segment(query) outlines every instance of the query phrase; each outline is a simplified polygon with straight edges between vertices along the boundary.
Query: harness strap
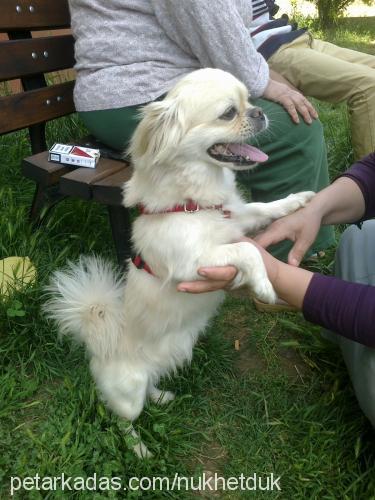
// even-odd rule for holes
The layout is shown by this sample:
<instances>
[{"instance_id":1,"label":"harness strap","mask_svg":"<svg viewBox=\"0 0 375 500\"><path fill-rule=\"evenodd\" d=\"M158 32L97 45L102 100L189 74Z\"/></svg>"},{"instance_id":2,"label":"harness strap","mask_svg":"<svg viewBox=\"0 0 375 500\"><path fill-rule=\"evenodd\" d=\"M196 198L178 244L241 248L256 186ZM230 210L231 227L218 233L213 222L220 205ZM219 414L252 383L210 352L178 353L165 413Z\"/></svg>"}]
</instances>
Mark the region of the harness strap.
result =
<instances>
[{"instance_id":1,"label":"harness strap","mask_svg":"<svg viewBox=\"0 0 375 500\"><path fill-rule=\"evenodd\" d=\"M217 210L221 211L226 218L231 218L231 212L223 209L223 205L214 205L202 207L197 203L192 200L189 200L183 204L176 205L168 209L162 210L157 212L153 212L149 211L141 204L138 205L138 209L141 215L148 215L179 212L191 213L195 213L201 210ZM146 262L142 258L140 255L135 255L131 260L135 267L139 269L143 270L147 272L151 275L156 277L156 276Z\"/></svg>"},{"instance_id":2,"label":"harness strap","mask_svg":"<svg viewBox=\"0 0 375 500\"><path fill-rule=\"evenodd\" d=\"M155 276L151 269L146 262L142 259L140 255L135 255L137 256L132 257L132 263L139 269L143 270L147 272L153 276Z\"/></svg>"}]
</instances>

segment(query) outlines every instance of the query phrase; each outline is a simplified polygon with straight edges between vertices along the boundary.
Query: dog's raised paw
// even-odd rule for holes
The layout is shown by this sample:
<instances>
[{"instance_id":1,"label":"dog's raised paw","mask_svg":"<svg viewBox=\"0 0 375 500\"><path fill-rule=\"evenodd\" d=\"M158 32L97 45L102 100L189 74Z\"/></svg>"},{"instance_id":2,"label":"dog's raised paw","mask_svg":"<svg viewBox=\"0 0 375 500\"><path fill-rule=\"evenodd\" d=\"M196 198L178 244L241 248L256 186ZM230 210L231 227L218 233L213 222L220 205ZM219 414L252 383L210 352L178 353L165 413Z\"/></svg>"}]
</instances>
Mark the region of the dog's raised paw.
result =
<instances>
[{"instance_id":1,"label":"dog's raised paw","mask_svg":"<svg viewBox=\"0 0 375 500\"><path fill-rule=\"evenodd\" d=\"M303 207L314 197L316 193L312 191L304 191L306 192L301 192L289 195L288 198L289 200L289 197L291 201L295 201L299 208Z\"/></svg>"},{"instance_id":2,"label":"dog's raised paw","mask_svg":"<svg viewBox=\"0 0 375 500\"><path fill-rule=\"evenodd\" d=\"M263 302L267 303L272 304L276 303L278 297L277 296L270 281L267 279L259 283L254 289L254 293L257 299L258 299Z\"/></svg>"}]
</instances>

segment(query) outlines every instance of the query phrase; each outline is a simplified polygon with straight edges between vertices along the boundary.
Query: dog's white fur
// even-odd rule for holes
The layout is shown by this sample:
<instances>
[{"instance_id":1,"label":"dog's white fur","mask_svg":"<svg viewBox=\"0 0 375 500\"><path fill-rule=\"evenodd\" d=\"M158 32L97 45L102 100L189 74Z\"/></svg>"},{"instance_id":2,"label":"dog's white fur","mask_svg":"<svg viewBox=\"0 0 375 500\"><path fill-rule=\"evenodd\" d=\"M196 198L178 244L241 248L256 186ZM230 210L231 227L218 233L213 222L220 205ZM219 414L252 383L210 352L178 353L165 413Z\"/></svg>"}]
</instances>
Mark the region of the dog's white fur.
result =
<instances>
[{"instance_id":1,"label":"dog's white fur","mask_svg":"<svg viewBox=\"0 0 375 500\"><path fill-rule=\"evenodd\" d=\"M212 158L206 151L215 143L240 143L255 133L257 120L249 117L248 93L244 85L231 75L219 70L206 69L196 71L181 80L163 101L155 102L144 107L141 121L135 132L130 147L135 172L124 188L124 203L128 207L143 204L150 212L159 212L192 198L203 207L222 204L232 214L227 219L219 209L207 209L193 213L160 213L138 216L133 227L133 247L150 266L156 277L130 264L126 279L119 278L110 266L97 258L82 258L78 264L71 264L67 271L55 273L49 290L52 296L46 305L47 313L58 322L61 332L71 334L86 345L91 358L90 367L99 390L110 408L120 416L133 421L139 416L148 397L160 403L172 400L173 393L163 393L156 388L160 377L169 373L191 360L194 344L224 298L224 291L219 291L197 295L177 292L177 282L196 279L199 266L220 266L231 264L239 268L233 287L247 285L258 298L273 303L276 297L258 250L251 243L237 242L245 233L256 231L278 218L292 212L305 205L314 194L310 192L293 194L282 200L269 203L245 203L237 191L233 170L243 167ZM221 117L232 105L238 113L230 120ZM134 450L143 457L149 453L141 441ZM136 435L131 425L128 431Z\"/></svg>"}]
</instances>

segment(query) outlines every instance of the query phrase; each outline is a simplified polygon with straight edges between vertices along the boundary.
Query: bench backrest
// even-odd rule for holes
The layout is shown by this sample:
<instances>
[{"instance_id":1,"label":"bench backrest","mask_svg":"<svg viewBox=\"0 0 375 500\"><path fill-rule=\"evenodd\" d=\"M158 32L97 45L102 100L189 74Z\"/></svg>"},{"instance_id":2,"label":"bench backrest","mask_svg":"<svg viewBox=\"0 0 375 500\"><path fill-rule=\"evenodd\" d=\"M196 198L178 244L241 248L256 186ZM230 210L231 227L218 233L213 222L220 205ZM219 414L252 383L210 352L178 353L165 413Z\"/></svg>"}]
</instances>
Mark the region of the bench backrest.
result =
<instances>
[{"instance_id":1,"label":"bench backrest","mask_svg":"<svg viewBox=\"0 0 375 500\"><path fill-rule=\"evenodd\" d=\"M0 82L21 79L23 92L0 96L0 135L24 128L29 128L32 150L35 154L46 149L45 134L45 122L74 112L73 93L74 80L61 83L53 83L49 73L72 68L74 64L74 38L69 34L62 34L55 30L70 27L70 18L67 0L1 0L0 17L0 33L5 33L8 39L0 41ZM47 31L47 36L34 36L40 30Z\"/></svg>"}]
</instances>

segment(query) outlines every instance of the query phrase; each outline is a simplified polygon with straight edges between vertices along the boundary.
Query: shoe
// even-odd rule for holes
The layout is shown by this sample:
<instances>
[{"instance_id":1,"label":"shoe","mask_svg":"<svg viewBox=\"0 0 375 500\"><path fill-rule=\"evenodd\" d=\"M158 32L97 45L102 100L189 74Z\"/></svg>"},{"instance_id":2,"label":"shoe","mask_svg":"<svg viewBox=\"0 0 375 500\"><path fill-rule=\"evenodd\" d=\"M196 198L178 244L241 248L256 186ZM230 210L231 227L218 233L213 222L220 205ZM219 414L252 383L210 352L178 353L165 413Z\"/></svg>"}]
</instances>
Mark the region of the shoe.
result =
<instances>
[{"instance_id":1,"label":"shoe","mask_svg":"<svg viewBox=\"0 0 375 500\"><path fill-rule=\"evenodd\" d=\"M13 292L21 289L27 284L35 282L36 276L36 269L28 257L19 257L13 256L0 260L0 298L9 296Z\"/></svg>"},{"instance_id":2,"label":"shoe","mask_svg":"<svg viewBox=\"0 0 375 500\"><path fill-rule=\"evenodd\" d=\"M280 303L271 304L265 303L253 297L253 301L256 309L261 312L277 313L280 312L296 312L300 310L296 307L289 304L288 304L280 299Z\"/></svg>"}]
</instances>

